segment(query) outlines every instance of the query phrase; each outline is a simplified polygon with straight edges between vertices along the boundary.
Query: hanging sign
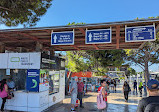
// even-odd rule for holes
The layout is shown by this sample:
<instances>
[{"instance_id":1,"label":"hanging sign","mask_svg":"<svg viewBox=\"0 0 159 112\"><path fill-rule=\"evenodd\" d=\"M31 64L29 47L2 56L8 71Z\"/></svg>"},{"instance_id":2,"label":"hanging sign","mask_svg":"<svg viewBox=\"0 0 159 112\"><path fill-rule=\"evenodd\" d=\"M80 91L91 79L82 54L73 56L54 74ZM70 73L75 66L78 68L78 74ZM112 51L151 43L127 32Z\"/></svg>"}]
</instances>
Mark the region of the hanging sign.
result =
<instances>
[{"instance_id":1,"label":"hanging sign","mask_svg":"<svg viewBox=\"0 0 159 112\"><path fill-rule=\"evenodd\" d=\"M125 27L125 41L128 42L132 42L147 41L154 41L156 39L155 34L156 36L155 31L155 25L151 25L149 26L145 26L131 27Z\"/></svg>"},{"instance_id":2,"label":"hanging sign","mask_svg":"<svg viewBox=\"0 0 159 112\"><path fill-rule=\"evenodd\" d=\"M51 37L51 45L73 45L74 43L74 31L68 31L66 32L52 32Z\"/></svg>"},{"instance_id":3,"label":"hanging sign","mask_svg":"<svg viewBox=\"0 0 159 112\"><path fill-rule=\"evenodd\" d=\"M85 43L88 44L92 44L107 43L111 43L111 29L98 29L96 30L86 30L86 38L85 36L86 40Z\"/></svg>"}]
</instances>

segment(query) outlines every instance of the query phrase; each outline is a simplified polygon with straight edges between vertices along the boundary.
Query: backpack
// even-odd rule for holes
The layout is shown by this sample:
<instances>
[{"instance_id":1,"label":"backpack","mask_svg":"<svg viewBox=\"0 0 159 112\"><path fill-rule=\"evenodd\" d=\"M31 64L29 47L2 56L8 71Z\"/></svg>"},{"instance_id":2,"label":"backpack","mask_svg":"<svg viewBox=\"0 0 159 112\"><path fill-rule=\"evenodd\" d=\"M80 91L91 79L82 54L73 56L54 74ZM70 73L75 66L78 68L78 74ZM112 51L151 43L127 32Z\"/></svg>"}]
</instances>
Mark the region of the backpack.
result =
<instances>
[{"instance_id":1,"label":"backpack","mask_svg":"<svg viewBox=\"0 0 159 112\"><path fill-rule=\"evenodd\" d=\"M144 111L145 112L159 112L159 103L151 103L147 105Z\"/></svg>"},{"instance_id":2,"label":"backpack","mask_svg":"<svg viewBox=\"0 0 159 112\"><path fill-rule=\"evenodd\" d=\"M106 107L106 103L104 99L103 98L102 91L103 87L102 86L99 92L98 91L97 100L97 108L100 109L105 109Z\"/></svg>"}]
</instances>

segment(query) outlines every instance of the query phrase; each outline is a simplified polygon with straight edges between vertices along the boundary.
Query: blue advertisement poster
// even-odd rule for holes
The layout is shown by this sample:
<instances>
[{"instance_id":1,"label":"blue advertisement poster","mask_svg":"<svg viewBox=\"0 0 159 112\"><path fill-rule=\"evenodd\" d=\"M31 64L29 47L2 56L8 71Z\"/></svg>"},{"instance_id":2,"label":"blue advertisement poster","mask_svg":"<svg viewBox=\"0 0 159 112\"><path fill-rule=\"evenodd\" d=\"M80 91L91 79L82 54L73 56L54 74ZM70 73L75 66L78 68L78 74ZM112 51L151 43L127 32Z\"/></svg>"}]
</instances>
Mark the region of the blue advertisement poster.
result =
<instances>
[{"instance_id":1,"label":"blue advertisement poster","mask_svg":"<svg viewBox=\"0 0 159 112\"><path fill-rule=\"evenodd\" d=\"M27 87L27 91L34 92L39 92L39 79L40 81L39 76L40 70L38 69L28 69L27 72L27 82L26 87L27 85L26 89Z\"/></svg>"}]
</instances>

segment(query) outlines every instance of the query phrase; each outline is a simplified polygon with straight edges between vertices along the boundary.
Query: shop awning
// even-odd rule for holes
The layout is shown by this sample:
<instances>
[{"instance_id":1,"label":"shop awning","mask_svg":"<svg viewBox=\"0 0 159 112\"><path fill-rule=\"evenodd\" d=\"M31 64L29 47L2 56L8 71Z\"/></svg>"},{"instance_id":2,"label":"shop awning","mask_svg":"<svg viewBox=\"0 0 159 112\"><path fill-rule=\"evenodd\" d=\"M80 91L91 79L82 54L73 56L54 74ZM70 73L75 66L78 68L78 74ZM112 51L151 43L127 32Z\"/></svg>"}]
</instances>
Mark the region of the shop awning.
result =
<instances>
[{"instance_id":1,"label":"shop awning","mask_svg":"<svg viewBox=\"0 0 159 112\"><path fill-rule=\"evenodd\" d=\"M72 77L76 77L74 76L80 77L84 77L91 78L92 76L92 72L74 72L73 74L72 72ZM69 73L68 71L67 74L67 78L69 74Z\"/></svg>"}]
</instances>

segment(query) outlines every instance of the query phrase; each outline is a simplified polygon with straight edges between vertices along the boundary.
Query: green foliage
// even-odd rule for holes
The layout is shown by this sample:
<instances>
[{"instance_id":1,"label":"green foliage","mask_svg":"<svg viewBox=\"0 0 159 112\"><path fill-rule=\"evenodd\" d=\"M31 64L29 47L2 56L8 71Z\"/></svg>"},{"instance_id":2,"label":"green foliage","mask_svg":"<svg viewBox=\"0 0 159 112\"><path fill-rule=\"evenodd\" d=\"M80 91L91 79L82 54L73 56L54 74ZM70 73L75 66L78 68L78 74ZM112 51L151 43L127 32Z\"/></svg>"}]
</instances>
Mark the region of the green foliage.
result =
<instances>
[{"instance_id":1,"label":"green foliage","mask_svg":"<svg viewBox=\"0 0 159 112\"><path fill-rule=\"evenodd\" d=\"M46 13L47 9L51 6L51 1L53 0L0 0L0 24L5 24L7 26L17 26L19 24L23 24L25 26L32 26L36 25L36 22L39 21L40 17Z\"/></svg>"},{"instance_id":2,"label":"green foliage","mask_svg":"<svg viewBox=\"0 0 159 112\"><path fill-rule=\"evenodd\" d=\"M141 18L137 17L136 20L148 19L152 19L159 18L159 16L154 17L154 16L146 18Z\"/></svg>"},{"instance_id":3,"label":"green foliage","mask_svg":"<svg viewBox=\"0 0 159 112\"><path fill-rule=\"evenodd\" d=\"M118 79L123 80L125 79L125 77L121 77Z\"/></svg>"},{"instance_id":4,"label":"green foliage","mask_svg":"<svg viewBox=\"0 0 159 112\"><path fill-rule=\"evenodd\" d=\"M67 63L66 67L72 72L78 72L83 71L88 69L88 65L89 65L87 61L85 61L83 57L79 52L83 52L81 51L67 51L66 53L67 61L69 61L65 63Z\"/></svg>"},{"instance_id":5,"label":"green foliage","mask_svg":"<svg viewBox=\"0 0 159 112\"><path fill-rule=\"evenodd\" d=\"M144 69L145 65L145 62L147 62L150 67L152 64L159 63L159 53L158 49L159 47L157 43L155 42L148 42L144 44L146 45L141 49L135 50L130 50L132 49L125 50L127 55L127 60L128 60L137 64L144 70L146 69Z\"/></svg>"},{"instance_id":6,"label":"green foliage","mask_svg":"<svg viewBox=\"0 0 159 112\"><path fill-rule=\"evenodd\" d=\"M80 22L82 23L78 23L72 22L73 23L68 23L68 25L81 25L86 23Z\"/></svg>"},{"instance_id":7,"label":"green foliage","mask_svg":"<svg viewBox=\"0 0 159 112\"><path fill-rule=\"evenodd\" d=\"M86 71L91 71L95 72L95 74L99 76L104 75L108 71L107 67L111 65L112 66L119 67L124 63L124 59L125 51L123 50L108 50L92 51L88 50L90 51L68 51L66 52L67 54L68 63L66 67L70 69L69 70L73 72Z\"/></svg>"},{"instance_id":8,"label":"green foliage","mask_svg":"<svg viewBox=\"0 0 159 112\"><path fill-rule=\"evenodd\" d=\"M90 57L94 60L92 61L96 61L103 67L112 66L116 67L120 67L124 62L124 59L126 55L124 50L100 50L96 51L86 51L86 53L90 55Z\"/></svg>"},{"instance_id":9,"label":"green foliage","mask_svg":"<svg viewBox=\"0 0 159 112\"><path fill-rule=\"evenodd\" d=\"M135 70L135 69L129 67L127 71L127 74L125 74L129 76L132 75L137 75L136 71Z\"/></svg>"}]
</instances>

